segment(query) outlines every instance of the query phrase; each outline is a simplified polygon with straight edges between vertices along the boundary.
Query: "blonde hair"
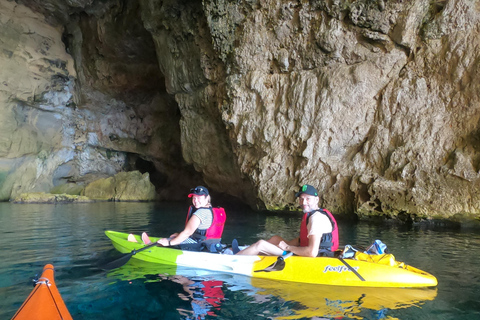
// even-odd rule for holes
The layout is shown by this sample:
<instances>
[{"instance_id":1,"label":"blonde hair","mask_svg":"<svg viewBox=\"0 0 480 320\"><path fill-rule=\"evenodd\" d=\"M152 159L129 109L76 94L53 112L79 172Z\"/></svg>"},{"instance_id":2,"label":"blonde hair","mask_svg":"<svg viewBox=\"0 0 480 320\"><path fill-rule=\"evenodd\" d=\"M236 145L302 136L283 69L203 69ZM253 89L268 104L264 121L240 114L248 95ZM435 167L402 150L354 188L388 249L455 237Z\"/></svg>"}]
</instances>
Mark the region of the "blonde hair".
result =
<instances>
[{"instance_id":1,"label":"blonde hair","mask_svg":"<svg viewBox=\"0 0 480 320\"><path fill-rule=\"evenodd\" d=\"M211 199L210 195L208 195L206 196L207 204L207 205L211 207L212 206L211 203Z\"/></svg>"}]
</instances>

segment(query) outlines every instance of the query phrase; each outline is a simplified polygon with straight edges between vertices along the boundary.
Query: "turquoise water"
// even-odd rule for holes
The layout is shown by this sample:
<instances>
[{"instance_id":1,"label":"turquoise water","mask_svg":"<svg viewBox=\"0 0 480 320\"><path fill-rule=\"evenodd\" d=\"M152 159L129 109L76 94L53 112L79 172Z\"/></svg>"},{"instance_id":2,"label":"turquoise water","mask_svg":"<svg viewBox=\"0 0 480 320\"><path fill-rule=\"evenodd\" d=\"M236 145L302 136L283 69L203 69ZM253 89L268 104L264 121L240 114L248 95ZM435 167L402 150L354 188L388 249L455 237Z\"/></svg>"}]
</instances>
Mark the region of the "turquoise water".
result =
<instances>
[{"instance_id":1,"label":"turquoise water","mask_svg":"<svg viewBox=\"0 0 480 320\"><path fill-rule=\"evenodd\" d=\"M98 266L119 256L104 233L108 229L138 233L146 231L153 235L168 235L182 228L188 203L104 203L88 204L36 205L0 203L0 229L2 249L0 253L0 319L10 319L32 289L32 279L48 263L55 265L57 286L74 320L94 319L278 319L283 317L292 319L480 319L480 279L477 262L480 251L480 236L477 232L377 226L361 223L339 222L341 244L367 245L377 238L385 242L397 259L434 274L440 283L436 289L416 289L349 288L326 286L317 286L252 279L244 277L192 269L178 269L138 262L133 259L124 267L108 272L101 270ZM295 237L300 221L300 216L254 213L244 208L226 207L228 219L224 235L225 243L237 238L241 244L250 243L260 237L267 237L273 233L279 233L289 238Z\"/></svg>"}]
</instances>

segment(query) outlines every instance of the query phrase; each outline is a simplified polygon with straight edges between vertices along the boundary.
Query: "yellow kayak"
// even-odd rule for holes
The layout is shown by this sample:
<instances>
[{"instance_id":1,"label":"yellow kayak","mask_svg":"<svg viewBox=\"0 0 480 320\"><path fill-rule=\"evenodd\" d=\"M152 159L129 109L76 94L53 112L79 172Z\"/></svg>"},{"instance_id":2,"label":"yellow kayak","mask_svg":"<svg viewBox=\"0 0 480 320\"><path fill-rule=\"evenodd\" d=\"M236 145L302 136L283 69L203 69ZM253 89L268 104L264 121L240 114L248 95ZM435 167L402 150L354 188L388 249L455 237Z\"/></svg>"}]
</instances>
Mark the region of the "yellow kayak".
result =
<instances>
[{"instance_id":1,"label":"yellow kayak","mask_svg":"<svg viewBox=\"0 0 480 320\"><path fill-rule=\"evenodd\" d=\"M238 275L188 267L151 263L136 259L132 259L129 263L120 268L108 272L108 277L124 281L130 281L144 278L148 275L158 276L159 281L170 280L176 282L180 279L194 279L198 281L208 281L213 279L220 282L219 287L228 288L223 290L244 292L258 301L268 301L270 295L287 302L295 302L295 309L290 311L290 315L275 316L276 319L301 319L346 317L353 319L360 318L368 310L381 312L386 309L391 310L413 307L420 307L428 301L434 300L437 295L437 288L386 288L338 286L310 284L282 281L275 281ZM205 297L209 296L209 292L204 292ZM154 281L150 276L147 281Z\"/></svg>"},{"instance_id":2,"label":"yellow kayak","mask_svg":"<svg viewBox=\"0 0 480 320\"><path fill-rule=\"evenodd\" d=\"M146 248L142 242L140 236L135 236L138 242L131 242L127 240L128 234L114 231L106 231L106 235L110 238L115 248L122 253L130 253L132 257L140 260L168 265L175 265L244 275L256 278L268 279L315 284L343 286L376 287L432 287L437 285L437 279L429 273L402 263L397 263L393 266L375 262L323 257L309 258L311 257L292 256L285 259L273 256L258 256L234 255L204 252L184 251L167 247L153 246ZM153 242L159 238L151 238ZM139 251L132 255L133 250Z\"/></svg>"}]
</instances>

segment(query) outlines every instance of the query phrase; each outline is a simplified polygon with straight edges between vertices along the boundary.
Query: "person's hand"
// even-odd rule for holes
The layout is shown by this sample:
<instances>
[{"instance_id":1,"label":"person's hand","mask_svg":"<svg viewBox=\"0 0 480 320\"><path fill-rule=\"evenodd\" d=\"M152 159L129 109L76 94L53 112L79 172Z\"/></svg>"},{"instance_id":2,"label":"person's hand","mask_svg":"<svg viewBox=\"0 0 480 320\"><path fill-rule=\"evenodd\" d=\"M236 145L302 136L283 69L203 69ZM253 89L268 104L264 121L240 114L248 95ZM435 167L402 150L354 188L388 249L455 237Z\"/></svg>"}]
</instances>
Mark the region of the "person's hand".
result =
<instances>
[{"instance_id":1,"label":"person's hand","mask_svg":"<svg viewBox=\"0 0 480 320\"><path fill-rule=\"evenodd\" d=\"M282 250L287 251L291 251L288 249L290 249L288 244L284 241L280 241L279 245L278 245Z\"/></svg>"},{"instance_id":2,"label":"person's hand","mask_svg":"<svg viewBox=\"0 0 480 320\"><path fill-rule=\"evenodd\" d=\"M169 236L171 237L168 238L172 239L178 236L178 233L175 233Z\"/></svg>"},{"instance_id":3,"label":"person's hand","mask_svg":"<svg viewBox=\"0 0 480 320\"><path fill-rule=\"evenodd\" d=\"M169 240L166 238L162 238L158 240L157 243L163 246L169 246Z\"/></svg>"}]
</instances>

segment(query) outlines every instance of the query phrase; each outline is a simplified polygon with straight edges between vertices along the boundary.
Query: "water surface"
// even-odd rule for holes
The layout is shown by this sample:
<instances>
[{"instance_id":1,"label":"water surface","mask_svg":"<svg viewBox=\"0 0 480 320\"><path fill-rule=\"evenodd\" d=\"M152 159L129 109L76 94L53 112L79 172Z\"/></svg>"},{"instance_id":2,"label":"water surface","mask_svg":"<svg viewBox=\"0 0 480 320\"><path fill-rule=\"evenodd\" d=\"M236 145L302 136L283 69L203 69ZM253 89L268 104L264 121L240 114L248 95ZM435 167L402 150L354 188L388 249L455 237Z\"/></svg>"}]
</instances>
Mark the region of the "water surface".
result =
<instances>
[{"instance_id":1,"label":"water surface","mask_svg":"<svg viewBox=\"0 0 480 320\"><path fill-rule=\"evenodd\" d=\"M96 319L335 319L475 319L480 317L480 281L477 263L480 252L480 235L472 231L455 231L377 226L347 222L339 223L341 244L357 244L366 246L378 238L386 243L397 259L434 274L440 283L436 289L410 289L350 288L286 283L184 268L176 268L139 262L133 259L124 267L108 272L102 271L97 265L119 256L104 233L108 229L136 233L146 231L153 235L168 235L182 229L188 203L109 203L52 205L48 204L22 204L0 203L0 229L2 249L0 259L0 319L10 319L31 291L33 277L48 263L55 265L57 286L75 320ZM250 243L261 237L267 237L274 233L290 238L296 237L301 215L279 215L255 213L243 208L227 208L227 223L224 233L225 243L237 238L241 244Z\"/></svg>"}]
</instances>

